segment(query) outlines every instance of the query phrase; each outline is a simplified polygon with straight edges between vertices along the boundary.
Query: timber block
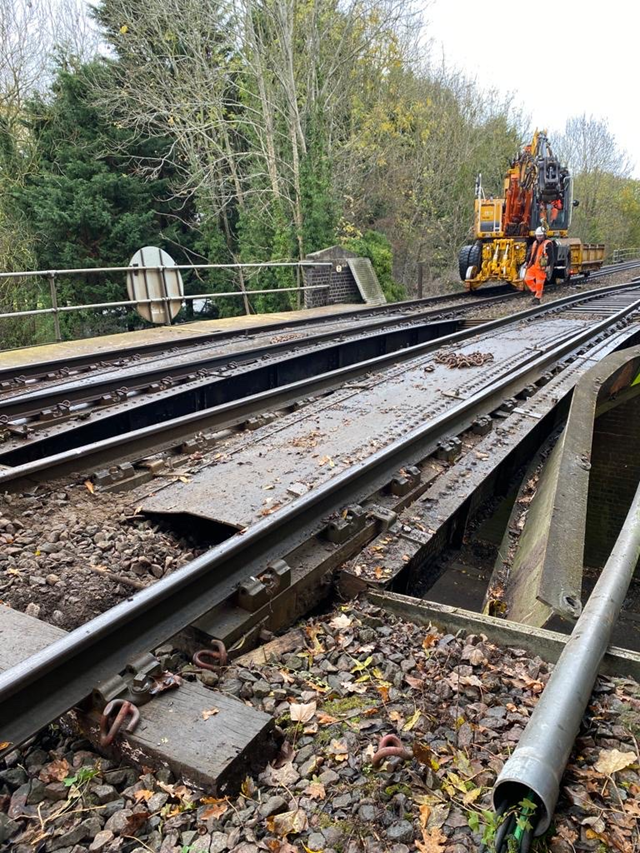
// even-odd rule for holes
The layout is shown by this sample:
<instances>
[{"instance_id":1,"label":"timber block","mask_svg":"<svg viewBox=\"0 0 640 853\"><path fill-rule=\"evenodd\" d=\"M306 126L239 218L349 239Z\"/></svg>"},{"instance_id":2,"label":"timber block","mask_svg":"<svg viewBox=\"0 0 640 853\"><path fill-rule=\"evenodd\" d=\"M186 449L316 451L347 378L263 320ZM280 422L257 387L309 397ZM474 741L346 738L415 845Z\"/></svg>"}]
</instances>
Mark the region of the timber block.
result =
<instances>
[{"instance_id":1,"label":"timber block","mask_svg":"<svg viewBox=\"0 0 640 853\"><path fill-rule=\"evenodd\" d=\"M180 688L162 693L140 708L141 720L134 732L121 731L107 752L111 756L140 768L149 767L156 769L167 767L187 785L220 794L237 790L247 774L261 771L277 750L272 737L273 718L236 699L203 686L200 682L185 682ZM99 716L96 712L84 713L76 709L73 714L82 732L96 745L99 741Z\"/></svg>"},{"instance_id":2,"label":"timber block","mask_svg":"<svg viewBox=\"0 0 640 853\"><path fill-rule=\"evenodd\" d=\"M117 736L108 754L139 767L168 767L174 774L193 786L216 792L230 791L239 786L247 774L263 769L276 750L272 735L274 723L271 717L236 699L208 689L199 682L185 682L180 688L162 693L140 708L141 721L133 733L123 732ZM0 672L7 670L64 636L66 631L0 604ZM80 728L102 753L107 751L99 745L99 713L74 709L65 716L69 723Z\"/></svg>"}]
</instances>

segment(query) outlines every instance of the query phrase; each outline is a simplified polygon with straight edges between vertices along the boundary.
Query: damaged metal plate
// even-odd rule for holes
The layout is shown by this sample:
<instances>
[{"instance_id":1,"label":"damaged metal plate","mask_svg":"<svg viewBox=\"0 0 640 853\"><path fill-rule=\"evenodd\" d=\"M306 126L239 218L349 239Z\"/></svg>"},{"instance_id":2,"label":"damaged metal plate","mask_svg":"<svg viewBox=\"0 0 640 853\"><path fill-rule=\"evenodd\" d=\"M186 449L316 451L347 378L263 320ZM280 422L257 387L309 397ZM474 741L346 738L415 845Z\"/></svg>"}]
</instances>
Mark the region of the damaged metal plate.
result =
<instances>
[{"instance_id":1,"label":"damaged metal plate","mask_svg":"<svg viewBox=\"0 0 640 853\"><path fill-rule=\"evenodd\" d=\"M184 482L177 480L159 491L143 504L143 511L155 515L187 514L239 529L248 527L348 468L356 466L377 451L443 412L458 401L477 393L500 377L512 372L523 363L523 345L553 341L584 328L583 321L547 320L544 324L522 323L490 333L465 345L455 345L456 353L474 352L480 347L494 356L492 362L461 370L454 370L436 361L435 354L427 354L374 376L366 386L345 387L269 424L230 438L219 446L213 462Z\"/></svg>"}]
</instances>

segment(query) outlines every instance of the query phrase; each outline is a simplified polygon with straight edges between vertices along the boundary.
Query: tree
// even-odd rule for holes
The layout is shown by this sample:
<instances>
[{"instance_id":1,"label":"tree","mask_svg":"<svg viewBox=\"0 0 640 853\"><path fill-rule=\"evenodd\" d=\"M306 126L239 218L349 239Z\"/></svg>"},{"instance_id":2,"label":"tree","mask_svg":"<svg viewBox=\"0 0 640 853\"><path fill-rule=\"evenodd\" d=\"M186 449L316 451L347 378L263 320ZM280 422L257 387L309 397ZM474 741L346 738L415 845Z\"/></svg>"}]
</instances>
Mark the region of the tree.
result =
<instances>
[{"instance_id":1,"label":"tree","mask_svg":"<svg viewBox=\"0 0 640 853\"><path fill-rule=\"evenodd\" d=\"M128 131L117 127L91 104L89 94L96 80L108 77L109 69L100 63L73 65L67 64L59 69L51 89L51 99L34 98L27 107L26 118L39 169L26 177L24 186L15 188L12 194L17 207L30 223L39 267L47 269L91 268L125 265L136 250L150 242L172 251L183 244L185 237L180 224L171 214L162 198L167 194L168 177L161 172L151 181L137 174L132 165L132 158L161 157L162 139L153 140L145 145L134 141ZM122 300L125 294L124 276L106 277L100 273L62 278L59 282L59 301L73 304ZM116 316L88 312L80 315L73 313L64 315L64 327L68 334L93 333L99 328L115 328ZM105 157L106 149L118 152Z\"/></svg>"},{"instance_id":2,"label":"tree","mask_svg":"<svg viewBox=\"0 0 640 853\"><path fill-rule=\"evenodd\" d=\"M573 217L573 232L587 242L605 242L611 247L617 245L621 228L618 204L615 191L630 176L631 166L627 154L620 149L606 122L584 114L568 120L563 134L555 139L554 146L562 161L567 164L574 178L574 196L580 203Z\"/></svg>"}]
</instances>

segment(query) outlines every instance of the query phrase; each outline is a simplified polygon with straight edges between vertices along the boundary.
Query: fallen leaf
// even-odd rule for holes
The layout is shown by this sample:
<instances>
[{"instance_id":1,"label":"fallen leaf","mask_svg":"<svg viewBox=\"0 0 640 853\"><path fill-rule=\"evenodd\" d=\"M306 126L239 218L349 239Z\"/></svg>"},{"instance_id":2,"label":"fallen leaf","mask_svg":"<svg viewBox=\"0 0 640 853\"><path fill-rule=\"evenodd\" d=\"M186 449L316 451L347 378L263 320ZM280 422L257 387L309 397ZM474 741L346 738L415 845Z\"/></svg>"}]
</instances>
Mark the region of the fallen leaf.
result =
<instances>
[{"instance_id":1,"label":"fallen leaf","mask_svg":"<svg viewBox=\"0 0 640 853\"><path fill-rule=\"evenodd\" d=\"M214 716L219 713L219 708L213 707L202 711L202 717L204 721L208 720L212 716Z\"/></svg>"},{"instance_id":2,"label":"fallen leaf","mask_svg":"<svg viewBox=\"0 0 640 853\"><path fill-rule=\"evenodd\" d=\"M443 853L447 839L443 832L438 826L430 830L423 829L423 841L416 840L415 844L420 853Z\"/></svg>"},{"instance_id":3,"label":"fallen leaf","mask_svg":"<svg viewBox=\"0 0 640 853\"><path fill-rule=\"evenodd\" d=\"M593 768L598 772L610 776L614 773L630 766L638 761L638 756L633 752L622 752L616 749L610 750L601 750L598 759Z\"/></svg>"},{"instance_id":4,"label":"fallen leaf","mask_svg":"<svg viewBox=\"0 0 640 853\"><path fill-rule=\"evenodd\" d=\"M138 802L142 801L147 802L153 795L153 791L146 789L142 789L134 792L134 799Z\"/></svg>"},{"instance_id":5,"label":"fallen leaf","mask_svg":"<svg viewBox=\"0 0 640 853\"><path fill-rule=\"evenodd\" d=\"M403 727L403 731L410 731L418 722L421 716L421 711L417 708L414 713L407 721Z\"/></svg>"},{"instance_id":6,"label":"fallen leaf","mask_svg":"<svg viewBox=\"0 0 640 853\"><path fill-rule=\"evenodd\" d=\"M334 723L338 722L338 718L337 718L325 713L319 713L318 716L318 722L322 725L330 725Z\"/></svg>"},{"instance_id":7,"label":"fallen leaf","mask_svg":"<svg viewBox=\"0 0 640 853\"><path fill-rule=\"evenodd\" d=\"M423 649L428 649L432 647L438 639L438 635L431 633L426 635L422 643Z\"/></svg>"},{"instance_id":8,"label":"fallen leaf","mask_svg":"<svg viewBox=\"0 0 640 853\"><path fill-rule=\"evenodd\" d=\"M204 809L200 816L203 821L212 818L217 819L226 813L229 808L229 803L227 798L217 799L213 797L202 798L201 802L207 804L207 808Z\"/></svg>"},{"instance_id":9,"label":"fallen leaf","mask_svg":"<svg viewBox=\"0 0 640 853\"><path fill-rule=\"evenodd\" d=\"M292 722L299 722L306 723L314 717L317 709L317 703L314 701L306 704L291 703L290 708L290 714Z\"/></svg>"},{"instance_id":10,"label":"fallen leaf","mask_svg":"<svg viewBox=\"0 0 640 853\"><path fill-rule=\"evenodd\" d=\"M353 621L350 617L345 614L340 614L332 619L329 623L331 627L338 630L345 629L351 626Z\"/></svg>"},{"instance_id":11,"label":"fallen leaf","mask_svg":"<svg viewBox=\"0 0 640 853\"><path fill-rule=\"evenodd\" d=\"M469 791L464 795L463 800L463 805L467 806L474 802L482 794L483 788L478 787Z\"/></svg>"},{"instance_id":12,"label":"fallen leaf","mask_svg":"<svg viewBox=\"0 0 640 853\"><path fill-rule=\"evenodd\" d=\"M405 680L409 686L415 689L420 689L424 688L425 683L423 679L417 678L409 675L405 675Z\"/></svg>"},{"instance_id":13,"label":"fallen leaf","mask_svg":"<svg viewBox=\"0 0 640 853\"><path fill-rule=\"evenodd\" d=\"M270 764L266 768L260 776L260 781L267 785L288 787L296 783L300 777L299 773L292 762L288 762L277 768Z\"/></svg>"},{"instance_id":14,"label":"fallen leaf","mask_svg":"<svg viewBox=\"0 0 640 853\"><path fill-rule=\"evenodd\" d=\"M311 782L305 790L304 793L312 799L315 800L324 800L326 796L325 788L323 784L319 782Z\"/></svg>"},{"instance_id":15,"label":"fallen leaf","mask_svg":"<svg viewBox=\"0 0 640 853\"><path fill-rule=\"evenodd\" d=\"M305 831L308 827L308 820L306 812L300 808L295 810L272 816L267 819L267 826L270 832L281 837L285 838L292 833L299 833Z\"/></svg>"},{"instance_id":16,"label":"fallen leaf","mask_svg":"<svg viewBox=\"0 0 640 853\"><path fill-rule=\"evenodd\" d=\"M85 480L84 484L88 491L92 494L94 494L95 490L95 486L91 480Z\"/></svg>"},{"instance_id":17,"label":"fallen leaf","mask_svg":"<svg viewBox=\"0 0 640 853\"><path fill-rule=\"evenodd\" d=\"M127 821L126 829L124 834L133 835L145 824L150 816L150 812L146 811L142 811L140 812L135 812L128 816Z\"/></svg>"},{"instance_id":18,"label":"fallen leaf","mask_svg":"<svg viewBox=\"0 0 640 853\"><path fill-rule=\"evenodd\" d=\"M241 792L247 799L251 798L256 791L257 787L254 781L250 776L246 776L241 786Z\"/></svg>"},{"instance_id":19,"label":"fallen leaf","mask_svg":"<svg viewBox=\"0 0 640 853\"><path fill-rule=\"evenodd\" d=\"M414 741L412 748L415 758L422 764L430 767L433 760L433 752L429 746L419 741Z\"/></svg>"},{"instance_id":20,"label":"fallen leaf","mask_svg":"<svg viewBox=\"0 0 640 853\"><path fill-rule=\"evenodd\" d=\"M431 805L424 804L419 806L420 819L420 826L423 831L426 829L428 820L431 813Z\"/></svg>"},{"instance_id":21,"label":"fallen leaf","mask_svg":"<svg viewBox=\"0 0 640 853\"><path fill-rule=\"evenodd\" d=\"M63 781L69 774L69 763L64 759L56 759L42 768L38 777L41 781L46 782Z\"/></svg>"}]
</instances>

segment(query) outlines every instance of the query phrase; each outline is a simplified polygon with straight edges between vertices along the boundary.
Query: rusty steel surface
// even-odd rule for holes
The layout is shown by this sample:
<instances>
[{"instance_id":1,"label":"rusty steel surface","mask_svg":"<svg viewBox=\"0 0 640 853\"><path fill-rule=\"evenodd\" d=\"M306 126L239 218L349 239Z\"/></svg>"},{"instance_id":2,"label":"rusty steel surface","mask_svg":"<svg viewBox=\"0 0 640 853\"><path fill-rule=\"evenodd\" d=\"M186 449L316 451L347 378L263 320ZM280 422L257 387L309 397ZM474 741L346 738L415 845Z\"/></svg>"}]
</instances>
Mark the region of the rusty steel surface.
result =
<instances>
[{"instance_id":1,"label":"rusty steel surface","mask_svg":"<svg viewBox=\"0 0 640 853\"><path fill-rule=\"evenodd\" d=\"M459 402L509 374L544 346L550 346L586 327L582 321L557 319L522 324L482 336L482 349L494 355L491 363L461 371L453 370L438 361L438 355L427 354L352 387L345 387L334 394L253 433L231 438L219 447L219 461L197 473L189 483L178 482L168 485L143 504L146 513L186 513L242 529L334 477ZM450 350L459 356L477 350L478 341Z\"/></svg>"}]
</instances>

